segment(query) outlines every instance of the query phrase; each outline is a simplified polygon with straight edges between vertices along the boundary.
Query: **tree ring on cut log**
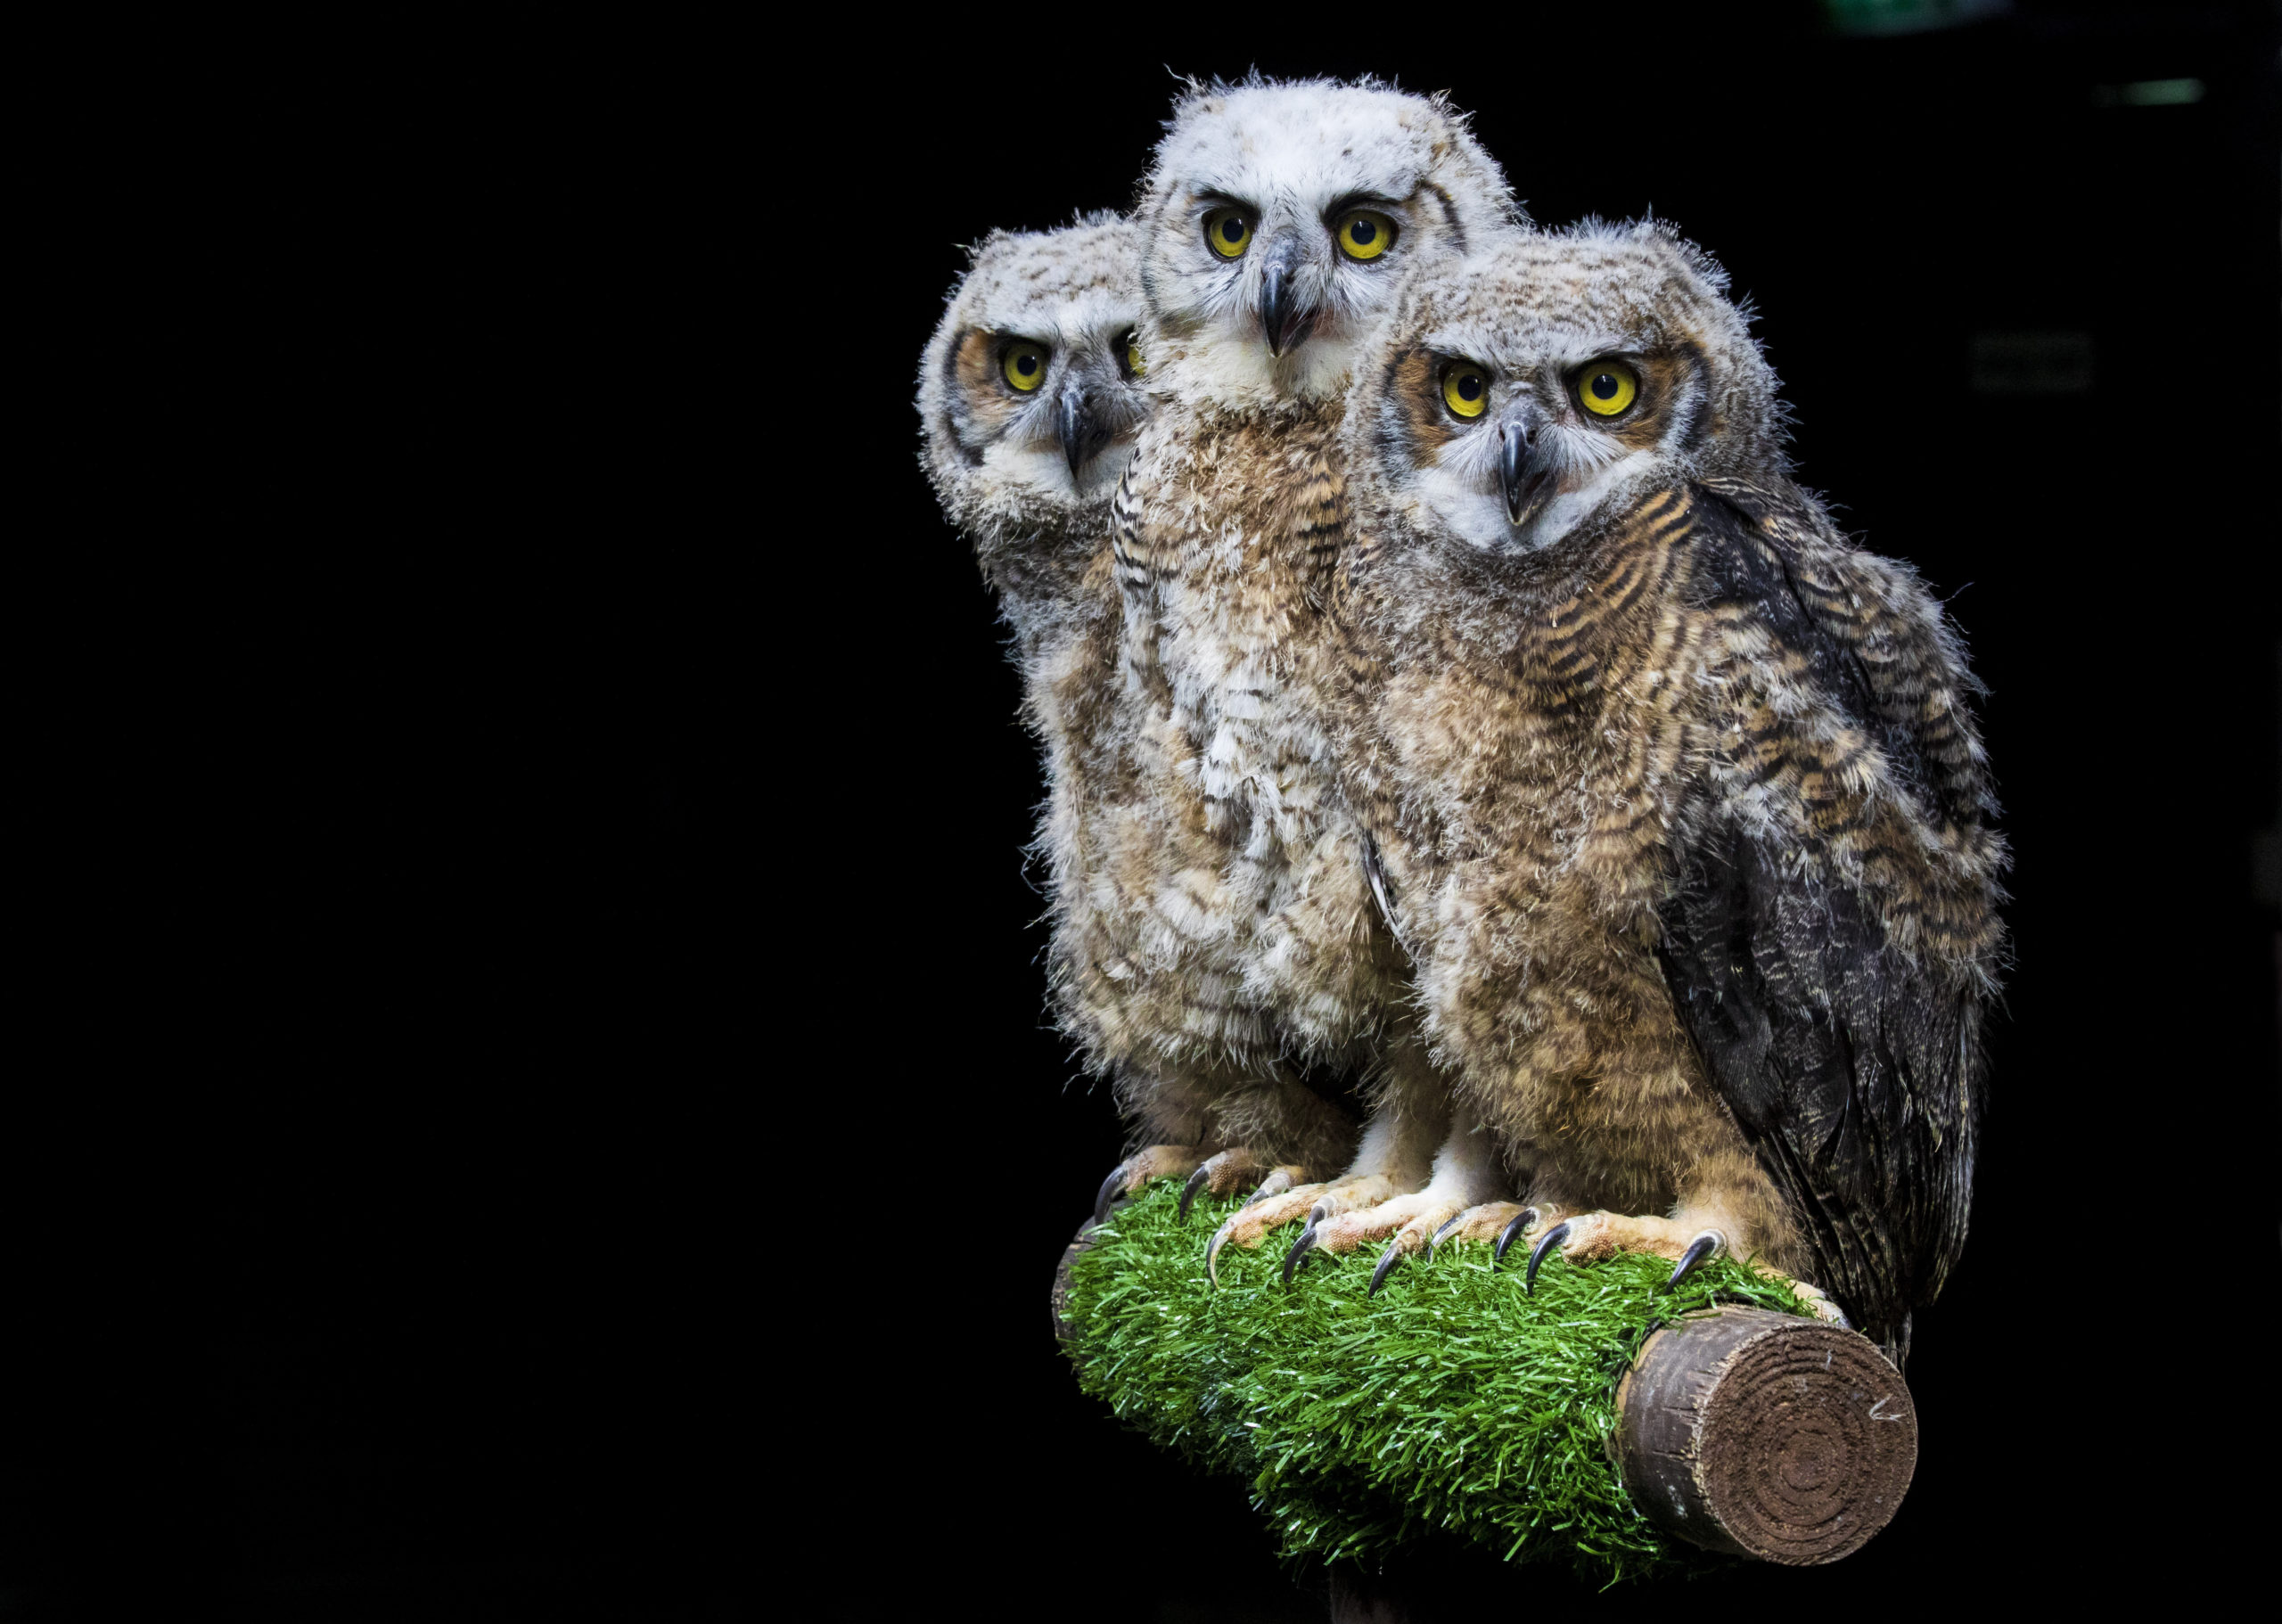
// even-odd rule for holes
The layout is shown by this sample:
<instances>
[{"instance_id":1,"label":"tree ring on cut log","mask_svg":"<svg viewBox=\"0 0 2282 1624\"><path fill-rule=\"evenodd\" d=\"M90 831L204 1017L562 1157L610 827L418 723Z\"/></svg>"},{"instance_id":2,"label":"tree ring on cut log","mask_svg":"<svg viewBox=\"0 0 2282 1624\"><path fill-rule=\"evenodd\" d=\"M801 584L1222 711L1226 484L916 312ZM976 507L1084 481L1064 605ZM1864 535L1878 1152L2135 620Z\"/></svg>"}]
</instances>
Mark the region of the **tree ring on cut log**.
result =
<instances>
[{"instance_id":1,"label":"tree ring on cut log","mask_svg":"<svg viewBox=\"0 0 2282 1624\"><path fill-rule=\"evenodd\" d=\"M1627 1489L1641 1510L1696 1545L1794 1566L1834 1562L1857 1550L1892 1520L1914 1472L1917 1428L1913 1404L1901 1378L1874 1345L1850 1331L1762 1310L1731 1307L1669 1326L1649 1338L1618 1392L1619 1426L1613 1443Z\"/></svg>"}]
</instances>

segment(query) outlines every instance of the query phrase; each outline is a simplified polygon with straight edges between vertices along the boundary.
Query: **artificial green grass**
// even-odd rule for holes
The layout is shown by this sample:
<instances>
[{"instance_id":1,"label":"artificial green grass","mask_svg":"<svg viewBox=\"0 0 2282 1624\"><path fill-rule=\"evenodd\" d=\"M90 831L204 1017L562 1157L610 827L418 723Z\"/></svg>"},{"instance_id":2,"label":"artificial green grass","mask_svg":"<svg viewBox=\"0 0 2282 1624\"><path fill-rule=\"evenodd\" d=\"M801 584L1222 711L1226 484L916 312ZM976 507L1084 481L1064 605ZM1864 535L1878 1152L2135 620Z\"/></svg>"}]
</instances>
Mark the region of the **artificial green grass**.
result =
<instances>
[{"instance_id":1,"label":"artificial green grass","mask_svg":"<svg viewBox=\"0 0 2282 1624\"><path fill-rule=\"evenodd\" d=\"M1223 1248L1217 1292L1206 1278L1204 1244L1236 1201L1200 1199L1181 1220L1177 1183L1162 1182L1114 1216L1071 1267L1065 1313L1080 1385L1153 1439L1208 1470L1244 1474L1288 1557L1370 1561L1431 1530L1447 1530L1515 1562L1567 1558L1583 1576L1603 1583L1715 1562L1636 1513L1607 1452L1616 1381L1653 1326L1720 1300L1803 1314L1789 1290L1726 1258L1703 1265L1670 1296L1657 1293L1670 1264L1635 1255L1580 1267L1550 1257L1526 1296L1519 1250L1494 1267L1488 1244L1450 1244L1397 1267L1375 1299L1366 1296L1375 1251L1311 1259L1287 1290L1278 1276L1296 1225L1254 1251Z\"/></svg>"}]
</instances>

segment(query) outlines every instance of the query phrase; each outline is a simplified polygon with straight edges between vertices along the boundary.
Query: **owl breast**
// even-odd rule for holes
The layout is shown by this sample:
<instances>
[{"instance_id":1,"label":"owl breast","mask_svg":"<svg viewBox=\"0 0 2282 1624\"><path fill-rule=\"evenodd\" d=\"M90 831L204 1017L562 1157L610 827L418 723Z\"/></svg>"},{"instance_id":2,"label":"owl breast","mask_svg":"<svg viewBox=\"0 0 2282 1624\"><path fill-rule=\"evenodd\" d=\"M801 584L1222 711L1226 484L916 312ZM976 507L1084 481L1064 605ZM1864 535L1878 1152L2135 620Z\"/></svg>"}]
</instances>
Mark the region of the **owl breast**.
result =
<instances>
[{"instance_id":1,"label":"owl breast","mask_svg":"<svg viewBox=\"0 0 2282 1624\"><path fill-rule=\"evenodd\" d=\"M1332 620L1309 600L1311 562L1291 516L1332 423L1285 418L1273 426L1241 422L1186 436L1140 483L1154 566L1147 628L1164 681L1146 734L1143 769L1156 783L1149 801L1178 810L1159 892L1137 930L1179 922L1186 972L1225 991L1248 1029L1272 1030L1317 1049L1338 1048L1375 1024L1397 970L1367 885L1361 833L1335 796L1331 708L1342 698L1341 643Z\"/></svg>"}]
</instances>

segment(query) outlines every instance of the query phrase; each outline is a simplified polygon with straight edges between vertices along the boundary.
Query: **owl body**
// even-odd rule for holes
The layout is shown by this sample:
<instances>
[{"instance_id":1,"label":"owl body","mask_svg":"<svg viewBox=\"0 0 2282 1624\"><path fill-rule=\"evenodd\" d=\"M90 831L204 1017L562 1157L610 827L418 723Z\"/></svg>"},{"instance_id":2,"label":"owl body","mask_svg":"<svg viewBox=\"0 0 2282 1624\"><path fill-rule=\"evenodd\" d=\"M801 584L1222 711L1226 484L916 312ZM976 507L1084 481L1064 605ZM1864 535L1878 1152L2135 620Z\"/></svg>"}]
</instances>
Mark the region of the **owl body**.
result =
<instances>
[{"instance_id":1,"label":"owl body","mask_svg":"<svg viewBox=\"0 0 2282 1624\"><path fill-rule=\"evenodd\" d=\"M1906 568L1852 548L1786 472L1773 378L1710 262L1658 229L1591 228L1514 245L1410 289L1348 424L1356 545L1346 580L1359 693L1341 747L1344 792L1376 840L1435 1054L1547 1213L1670 1214L1634 1226L1700 1228L1825 1290L1898 1355L1963 1243L1982 1084L1978 1029L2002 941L1993 797L1967 702L1974 685L1938 607Z\"/></svg>"},{"instance_id":2,"label":"owl body","mask_svg":"<svg viewBox=\"0 0 2282 1624\"><path fill-rule=\"evenodd\" d=\"M1360 829L1335 797L1330 712L1344 692L1344 641L1326 602L1337 573L1338 438L1352 359L1410 258L1509 227L1515 213L1498 171L1446 106L1374 86L1252 82L1194 87L1178 103L1137 213L1152 414L1112 509L1119 659L1096 703L1093 768L1055 784L1048 835L1056 874L1055 988L1064 1026L1115 1079L1122 1108L1150 1150L1121 1169L1127 1188L1211 1156L1209 1169L1331 1169L1345 1163L1355 1128L1334 1095L1382 1085L1418 1052L1406 1036L1404 962L1372 899Z\"/></svg>"},{"instance_id":3,"label":"owl body","mask_svg":"<svg viewBox=\"0 0 2282 1624\"><path fill-rule=\"evenodd\" d=\"M1136 533L1149 579L1121 609L1127 668L1115 672L1122 777L1057 795L1054 829L1065 877L1056 889L1080 904L1061 912L1056 956L1071 1029L1094 1035L1098 1060L1129 1076L1218 1062L1250 1073L1289 1060L1349 1071L1383 1026L1403 973L1364 880L1359 829L1337 803L1326 704L1342 677L1342 643L1309 593L1322 570L1291 497L1333 450L1338 407L1318 403L1267 414L1163 405L1141 439L1129 480L1145 510ZM1137 1107L1148 1117L1153 1090Z\"/></svg>"}]
</instances>

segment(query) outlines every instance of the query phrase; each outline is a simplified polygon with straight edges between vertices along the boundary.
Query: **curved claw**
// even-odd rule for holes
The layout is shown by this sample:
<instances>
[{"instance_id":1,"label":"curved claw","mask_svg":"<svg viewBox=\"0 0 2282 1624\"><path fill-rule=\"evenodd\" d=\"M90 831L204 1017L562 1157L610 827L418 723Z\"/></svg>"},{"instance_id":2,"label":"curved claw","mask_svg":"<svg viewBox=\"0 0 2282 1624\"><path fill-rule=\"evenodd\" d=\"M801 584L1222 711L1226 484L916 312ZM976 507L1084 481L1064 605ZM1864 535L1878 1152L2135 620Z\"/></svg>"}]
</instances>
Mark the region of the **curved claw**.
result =
<instances>
[{"instance_id":1,"label":"curved claw","mask_svg":"<svg viewBox=\"0 0 2282 1624\"><path fill-rule=\"evenodd\" d=\"M1247 1208L1268 1198L1287 1193L1294 1186L1291 1173L1282 1169L1271 1171L1244 1204Z\"/></svg>"},{"instance_id":2,"label":"curved claw","mask_svg":"<svg viewBox=\"0 0 2282 1624\"><path fill-rule=\"evenodd\" d=\"M1367 1297L1375 1296L1404 1254L1399 1238L1391 1242L1375 1266L1367 1292Z\"/></svg>"},{"instance_id":3,"label":"curved claw","mask_svg":"<svg viewBox=\"0 0 2282 1624\"><path fill-rule=\"evenodd\" d=\"M1287 1255L1283 1267L1283 1282L1289 1286L1298 1267L1316 1245L1317 1233L1314 1222L1310 1220Z\"/></svg>"},{"instance_id":4,"label":"curved claw","mask_svg":"<svg viewBox=\"0 0 2282 1624\"><path fill-rule=\"evenodd\" d=\"M1122 1189L1128 1172L1125 1163L1120 1162L1104 1181L1098 1193L1094 1210L1094 1222L1097 1226L1107 1223L1112 1203Z\"/></svg>"},{"instance_id":5,"label":"curved claw","mask_svg":"<svg viewBox=\"0 0 2282 1624\"><path fill-rule=\"evenodd\" d=\"M1564 1220L1551 1227L1538 1242L1530 1257L1525 1273L1524 1285L1525 1294L1532 1292L1534 1280L1547 1254L1568 1237L1571 1232L1571 1222Z\"/></svg>"},{"instance_id":6,"label":"curved claw","mask_svg":"<svg viewBox=\"0 0 2282 1624\"><path fill-rule=\"evenodd\" d=\"M1187 1216L1197 1193L1209 1183L1211 1177L1210 1164L1201 1164L1190 1175L1184 1185L1178 1207L1178 1216L1184 1220Z\"/></svg>"},{"instance_id":7,"label":"curved claw","mask_svg":"<svg viewBox=\"0 0 2282 1624\"><path fill-rule=\"evenodd\" d=\"M1441 1241L1465 1217L1465 1212L1454 1216L1434 1231L1429 1241L1428 1246L1430 1258L1435 1255Z\"/></svg>"},{"instance_id":8,"label":"curved claw","mask_svg":"<svg viewBox=\"0 0 2282 1624\"><path fill-rule=\"evenodd\" d=\"M1208 1243L1206 1257L1208 1277L1212 1286L1217 1288L1217 1254L1230 1236L1236 1218L1232 1214L1217 1230Z\"/></svg>"},{"instance_id":9,"label":"curved claw","mask_svg":"<svg viewBox=\"0 0 2282 1624\"><path fill-rule=\"evenodd\" d=\"M1707 1230L1697 1234L1689 1243L1667 1281L1659 1289L1660 1292L1669 1293L1705 1259L1715 1255L1723 1248L1724 1239L1717 1230Z\"/></svg>"},{"instance_id":10,"label":"curved claw","mask_svg":"<svg viewBox=\"0 0 2282 1624\"><path fill-rule=\"evenodd\" d=\"M1528 1207L1517 1215L1501 1232L1495 1244L1493 1254L1493 1265L1499 1263L1514 1241L1539 1219L1539 1210L1534 1207Z\"/></svg>"}]
</instances>

